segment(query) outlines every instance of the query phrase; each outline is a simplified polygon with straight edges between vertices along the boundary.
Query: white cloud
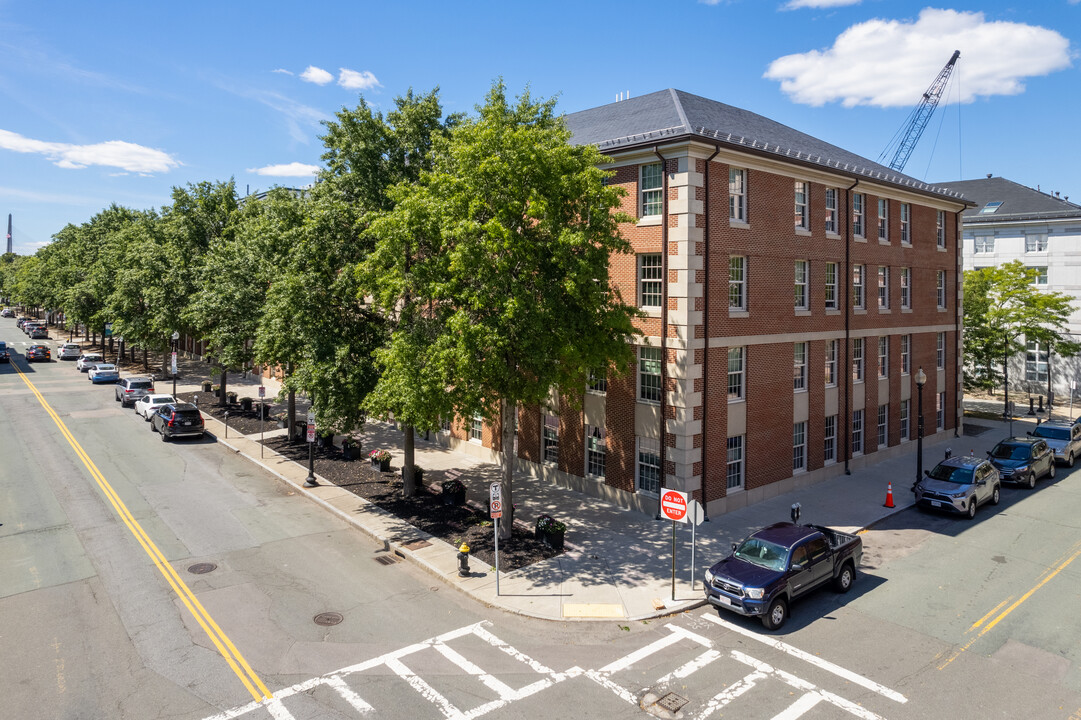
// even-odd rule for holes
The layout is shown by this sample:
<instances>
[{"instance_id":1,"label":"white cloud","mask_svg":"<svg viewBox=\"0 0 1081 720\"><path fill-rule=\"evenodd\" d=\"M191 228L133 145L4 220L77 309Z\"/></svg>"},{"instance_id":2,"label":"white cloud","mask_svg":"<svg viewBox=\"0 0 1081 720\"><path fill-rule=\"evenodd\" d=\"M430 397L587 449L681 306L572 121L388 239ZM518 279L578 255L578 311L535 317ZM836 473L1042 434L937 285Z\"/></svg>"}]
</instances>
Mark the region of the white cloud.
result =
<instances>
[{"instance_id":1,"label":"white cloud","mask_svg":"<svg viewBox=\"0 0 1081 720\"><path fill-rule=\"evenodd\" d=\"M1024 91L1024 78L1045 75L1072 65L1069 40L1054 30L1019 23L986 21L983 13L925 8L916 21L873 19L845 29L829 49L785 56L772 62L763 77L781 82L781 89L796 102L816 106L839 100L845 107L859 106L900 107L914 105L956 49L961 51L958 68L964 82L954 84L964 103L979 97L1019 94Z\"/></svg>"},{"instance_id":2,"label":"white cloud","mask_svg":"<svg viewBox=\"0 0 1081 720\"><path fill-rule=\"evenodd\" d=\"M368 89L381 86L374 74L368 71L356 71L344 68L340 68L340 72L338 83L341 86L348 89Z\"/></svg>"},{"instance_id":3,"label":"white cloud","mask_svg":"<svg viewBox=\"0 0 1081 720\"><path fill-rule=\"evenodd\" d=\"M295 75L293 72L283 68L279 68L271 71L272 73L285 74L291 76Z\"/></svg>"},{"instance_id":4,"label":"white cloud","mask_svg":"<svg viewBox=\"0 0 1081 720\"><path fill-rule=\"evenodd\" d=\"M300 75L301 79L321 86L333 81L333 75L324 69L313 66L308 66Z\"/></svg>"},{"instance_id":5,"label":"white cloud","mask_svg":"<svg viewBox=\"0 0 1081 720\"><path fill-rule=\"evenodd\" d=\"M310 177L316 175L321 169L317 166L293 162L286 164L269 165L261 168L250 168L246 171L261 176L284 177Z\"/></svg>"},{"instance_id":6,"label":"white cloud","mask_svg":"<svg viewBox=\"0 0 1081 720\"><path fill-rule=\"evenodd\" d=\"M855 5L860 4L861 0L791 0L783 7L787 9L812 8L828 8Z\"/></svg>"},{"instance_id":7,"label":"white cloud","mask_svg":"<svg viewBox=\"0 0 1081 720\"><path fill-rule=\"evenodd\" d=\"M10 131L0 130L0 148L22 153L36 153L46 156L58 167L69 169L79 169L94 165L113 167L131 172L146 173L166 172L182 164L163 151L123 141L110 141L88 145L80 145L34 140Z\"/></svg>"}]
</instances>

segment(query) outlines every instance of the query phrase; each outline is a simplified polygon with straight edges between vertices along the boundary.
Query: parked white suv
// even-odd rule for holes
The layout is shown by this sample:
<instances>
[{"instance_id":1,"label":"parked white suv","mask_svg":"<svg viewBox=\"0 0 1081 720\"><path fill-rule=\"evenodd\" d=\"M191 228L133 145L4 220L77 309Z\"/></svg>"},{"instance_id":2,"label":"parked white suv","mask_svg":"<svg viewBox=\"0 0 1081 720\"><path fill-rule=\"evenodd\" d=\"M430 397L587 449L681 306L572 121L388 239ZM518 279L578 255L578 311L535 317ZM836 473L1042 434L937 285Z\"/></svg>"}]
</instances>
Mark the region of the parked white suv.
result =
<instances>
[{"instance_id":1,"label":"parked white suv","mask_svg":"<svg viewBox=\"0 0 1081 720\"><path fill-rule=\"evenodd\" d=\"M58 350L57 358L60 360L73 359L77 360L81 355L81 347L75 343L63 343Z\"/></svg>"},{"instance_id":2,"label":"parked white suv","mask_svg":"<svg viewBox=\"0 0 1081 720\"><path fill-rule=\"evenodd\" d=\"M82 372L86 372L96 364L104 362L104 356L100 353L84 353L77 359L76 368Z\"/></svg>"}]
</instances>

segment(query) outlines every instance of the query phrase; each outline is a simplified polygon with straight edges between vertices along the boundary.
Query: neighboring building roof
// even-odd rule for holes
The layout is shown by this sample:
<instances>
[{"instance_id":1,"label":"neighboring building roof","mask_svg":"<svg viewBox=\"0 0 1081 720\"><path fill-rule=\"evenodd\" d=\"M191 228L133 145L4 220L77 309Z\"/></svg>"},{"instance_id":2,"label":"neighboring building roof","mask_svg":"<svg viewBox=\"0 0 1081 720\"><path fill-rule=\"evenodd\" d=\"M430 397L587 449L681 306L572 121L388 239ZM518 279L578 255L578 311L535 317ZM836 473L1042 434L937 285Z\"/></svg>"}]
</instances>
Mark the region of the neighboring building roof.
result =
<instances>
[{"instance_id":1,"label":"neighboring building roof","mask_svg":"<svg viewBox=\"0 0 1081 720\"><path fill-rule=\"evenodd\" d=\"M709 144L717 144L775 157L798 164L825 167L845 175L903 187L913 191L959 199L954 191L928 184L752 112L678 90L669 89L566 115L565 122L572 135L572 142L579 144L594 144L603 152L653 145L679 138L696 137Z\"/></svg>"},{"instance_id":2,"label":"neighboring building roof","mask_svg":"<svg viewBox=\"0 0 1081 720\"><path fill-rule=\"evenodd\" d=\"M976 206L965 211L962 216L963 223L997 223L1026 220L1043 220L1081 217L1081 206L1046 192L1028 187L1001 177L987 177L982 179L941 183L941 185L962 194L965 198L975 202Z\"/></svg>"}]
</instances>

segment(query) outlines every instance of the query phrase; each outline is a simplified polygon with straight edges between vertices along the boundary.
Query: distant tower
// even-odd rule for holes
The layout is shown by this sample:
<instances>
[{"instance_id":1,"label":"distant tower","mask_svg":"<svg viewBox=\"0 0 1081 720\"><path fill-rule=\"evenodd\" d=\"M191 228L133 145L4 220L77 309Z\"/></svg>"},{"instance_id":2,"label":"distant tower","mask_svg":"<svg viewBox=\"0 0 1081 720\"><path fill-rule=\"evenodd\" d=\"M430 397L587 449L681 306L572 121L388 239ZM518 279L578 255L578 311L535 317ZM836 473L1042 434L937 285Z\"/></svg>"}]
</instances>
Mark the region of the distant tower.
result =
<instances>
[{"instance_id":1,"label":"distant tower","mask_svg":"<svg viewBox=\"0 0 1081 720\"><path fill-rule=\"evenodd\" d=\"M13 249L12 242L12 216L9 212L8 222L8 226L6 238L7 241L6 250L7 253L12 253Z\"/></svg>"}]
</instances>

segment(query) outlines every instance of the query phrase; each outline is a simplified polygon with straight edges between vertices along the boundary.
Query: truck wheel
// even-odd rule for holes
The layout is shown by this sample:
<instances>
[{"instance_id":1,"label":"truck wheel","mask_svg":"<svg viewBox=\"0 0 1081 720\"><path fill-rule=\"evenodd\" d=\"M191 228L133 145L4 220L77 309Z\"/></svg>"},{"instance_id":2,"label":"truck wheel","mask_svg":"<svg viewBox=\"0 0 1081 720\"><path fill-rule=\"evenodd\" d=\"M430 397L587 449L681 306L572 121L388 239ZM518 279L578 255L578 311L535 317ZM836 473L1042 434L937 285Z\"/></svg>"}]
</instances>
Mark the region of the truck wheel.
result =
<instances>
[{"instance_id":1,"label":"truck wheel","mask_svg":"<svg viewBox=\"0 0 1081 720\"><path fill-rule=\"evenodd\" d=\"M845 562L841 569L840 573L835 577L834 582L835 590L839 593L847 593L851 588L855 578L855 574L852 562Z\"/></svg>"},{"instance_id":2,"label":"truck wheel","mask_svg":"<svg viewBox=\"0 0 1081 720\"><path fill-rule=\"evenodd\" d=\"M766 613L761 619L764 626L767 630L777 630L782 626L787 618L787 604L784 598L778 597L771 602Z\"/></svg>"}]
</instances>

